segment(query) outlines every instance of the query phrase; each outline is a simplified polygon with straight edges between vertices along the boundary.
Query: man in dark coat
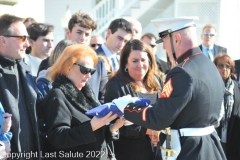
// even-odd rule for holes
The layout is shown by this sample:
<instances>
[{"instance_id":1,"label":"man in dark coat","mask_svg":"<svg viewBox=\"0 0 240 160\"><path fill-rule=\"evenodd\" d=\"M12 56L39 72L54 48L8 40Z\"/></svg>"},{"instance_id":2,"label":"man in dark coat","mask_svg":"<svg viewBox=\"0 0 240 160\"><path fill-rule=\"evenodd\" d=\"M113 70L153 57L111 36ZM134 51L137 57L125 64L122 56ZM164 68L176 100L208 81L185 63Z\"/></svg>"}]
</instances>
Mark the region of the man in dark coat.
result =
<instances>
[{"instance_id":1,"label":"man in dark coat","mask_svg":"<svg viewBox=\"0 0 240 160\"><path fill-rule=\"evenodd\" d=\"M227 49L221 46L219 46L215 44L217 33L216 29L213 25L209 24L205 25L202 31L201 37L202 41L202 44L200 45L199 46L205 56L209 58L212 61L217 54L222 53L227 53Z\"/></svg>"},{"instance_id":2,"label":"man in dark coat","mask_svg":"<svg viewBox=\"0 0 240 160\"><path fill-rule=\"evenodd\" d=\"M171 62L175 64L174 68L170 70L166 78L166 81L159 99L157 101L152 107L145 107L131 103L133 99L120 98L112 101L124 112L124 118L134 123L150 129L158 130L162 130L167 127L171 127L170 133L162 132L159 145L161 146L161 155L164 160L167 156L170 160L174 159L183 160L205 160L207 159L222 160L226 159L217 134L214 127L219 124L221 105L223 100L224 90L224 84L214 64L204 56L198 46L197 42L196 29L194 21L197 17L183 17L179 18L166 18L152 21L159 29L159 35L160 39L156 42L163 42L163 47L167 52ZM171 155L166 153L171 149L177 151ZM165 137L167 137L165 143Z\"/></svg>"},{"instance_id":3,"label":"man in dark coat","mask_svg":"<svg viewBox=\"0 0 240 160\"><path fill-rule=\"evenodd\" d=\"M11 153L19 154L20 153L32 153L31 159L40 159L39 156L40 147L37 124L35 102L36 104L36 95L34 82L33 77L30 73L30 70L26 64L22 60L24 57L26 49L29 45L27 38L28 34L25 26L23 23L23 19L12 15L5 14L0 17L0 100L6 112L12 114L12 123L11 132L13 133L13 137L11 141ZM19 159L26 159L25 155L21 154ZM11 155L10 159L15 159L17 158Z\"/></svg>"}]
</instances>

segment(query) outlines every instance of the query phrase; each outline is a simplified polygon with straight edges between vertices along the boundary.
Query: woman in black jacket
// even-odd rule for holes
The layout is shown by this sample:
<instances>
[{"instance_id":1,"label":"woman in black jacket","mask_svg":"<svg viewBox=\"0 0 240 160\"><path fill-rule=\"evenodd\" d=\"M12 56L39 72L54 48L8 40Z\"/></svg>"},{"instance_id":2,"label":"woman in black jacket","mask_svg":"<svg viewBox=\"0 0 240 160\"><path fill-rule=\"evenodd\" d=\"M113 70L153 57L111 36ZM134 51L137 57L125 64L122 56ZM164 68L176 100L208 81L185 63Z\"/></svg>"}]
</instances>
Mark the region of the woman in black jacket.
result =
<instances>
[{"instance_id":1,"label":"woman in black jacket","mask_svg":"<svg viewBox=\"0 0 240 160\"><path fill-rule=\"evenodd\" d=\"M106 86L105 99L105 103L110 102L114 99L130 94L133 97L140 97L149 99L153 105L159 97L161 89L162 83L163 83L160 77L156 75L156 64L154 60L151 49L148 45L143 42L139 40L132 40L127 42L120 54L120 65L119 69L114 76L110 78ZM154 151L158 137L158 132L133 124L131 125L125 126L120 129L120 137L118 141L114 141L114 149L117 160L153 160L155 155ZM130 124L130 122L127 123Z\"/></svg>"},{"instance_id":2,"label":"woman in black jacket","mask_svg":"<svg viewBox=\"0 0 240 160\"><path fill-rule=\"evenodd\" d=\"M222 54L219 54L215 57L214 62L225 84L224 105L224 112L223 117L221 120L220 126L217 129L218 134L221 139L221 143L226 155L227 160L235 160L240 159L240 105L240 84L236 81L235 68L234 62L229 55L220 53Z\"/></svg>"},{"instance_id":3,"label":"woman in black jacket","mask_svg":"<svg viewBox=\"0 0 240 160\"><path fill-rule=\"evenodd\" d=\"M98 59L96 53L89 47L84 45L74 44L75 45L68 46L54 64L47 75L52 83L53 87L49 92L45 100L43 105L45 108L45 118L46 126L48 131L47 134L49 142L48 151L41 157L52 159L52 158L63 159L88 159L105 160L107 159L106 144L105 140L111 140L119 138L118 137L117 129L123 125L123 121L121 119L114 124L110 126L106 124L115 119L117 115L111 115L111 113L102 118L92 117L85 115L85 112L99 105L101 105L87 82L91 76L95 71L94 67L97 63Z\"/></svg>"}]
</instances>

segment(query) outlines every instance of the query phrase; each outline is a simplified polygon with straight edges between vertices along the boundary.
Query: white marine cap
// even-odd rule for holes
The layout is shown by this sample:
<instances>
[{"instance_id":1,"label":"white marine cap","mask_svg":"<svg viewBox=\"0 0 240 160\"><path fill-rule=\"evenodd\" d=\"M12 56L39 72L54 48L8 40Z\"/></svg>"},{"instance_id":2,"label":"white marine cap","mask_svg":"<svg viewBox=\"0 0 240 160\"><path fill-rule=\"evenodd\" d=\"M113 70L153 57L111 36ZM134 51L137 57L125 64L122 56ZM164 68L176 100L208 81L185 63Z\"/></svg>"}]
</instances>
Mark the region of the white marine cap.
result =
<instances>
[{"instance_id":1,"label":"white marine cap","mask_svg":"<svg viewBox=\"0 0 240 160\"><path fill-rule=\"evenodd\" d=\"M195 27L196 25L194 21L194 20L198 20L200 19L196 16L191 16L193 17L182 17L168 18L164 18L152 20L150 21L158 28L159 34L159 39L155 42L157 43L161 43L163 38L169 34L173 32L174 32L190 27Z\"/></svg>"}]
</instances>

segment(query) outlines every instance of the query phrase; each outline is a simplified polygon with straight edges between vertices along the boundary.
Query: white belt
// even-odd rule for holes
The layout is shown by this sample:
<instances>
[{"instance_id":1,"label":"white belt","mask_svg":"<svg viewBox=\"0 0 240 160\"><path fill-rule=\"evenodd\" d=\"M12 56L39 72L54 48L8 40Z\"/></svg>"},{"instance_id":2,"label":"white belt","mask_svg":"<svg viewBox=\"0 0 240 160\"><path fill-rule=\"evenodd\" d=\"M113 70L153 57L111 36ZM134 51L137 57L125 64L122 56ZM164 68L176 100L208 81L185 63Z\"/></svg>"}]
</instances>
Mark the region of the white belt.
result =
<instances>
[{"instance_id":1,"label":"white belt","mask_svg":"<svg viewBox=\"0 0 240 160\"><path fill-rule=\"evenodd\" d=\"M176 154L173 154L172 157L168 157L169 160L176 160L181 150L181 146L180 142L179 137L184 136L201 136L208 135L214 132L215 130L214 126L208 126L210 127L198 128L185 128L177 130L175 129L171 129L171 141L170 141L172 149L174 149L176 152ZM166 153L162 150L161 149L162 154L162 158L165 159L166 159ZM166 141L165 141L162 146L165 148L166 148ZM166 134L165 130L161 130L162 133ZM181 135L178 134L180 133Z\"/></svg>"},{"instance_id":2,"label":"white belt","mask_svg":"<svg viewBox=\"0 0 240 160\"><path fill-rule=\"evenodd\" d=\"M214 132L215 130L214 126L208 126L210 127L198 128L187 128L179 129L179 133L182 134L179 136L203 136L208 135Z\"/></svg>"},{"instance_id":3,"label":"white belt","mask_svg":"<svg viewBox=\"0 0 240 160\"><path fill-rule=\"evenodd\" d=\"M214 126L207 126L209 127L199 128L185 128L177 130L178 129L171 129L171 131L176 130L177 132L178 130L181 135L179 135L179 137L184 136L203 136L208 135L214 132L215 130ZM162 133L166 134L165 131L166 130L161 130Z\"/></svg>"}]
</instances>

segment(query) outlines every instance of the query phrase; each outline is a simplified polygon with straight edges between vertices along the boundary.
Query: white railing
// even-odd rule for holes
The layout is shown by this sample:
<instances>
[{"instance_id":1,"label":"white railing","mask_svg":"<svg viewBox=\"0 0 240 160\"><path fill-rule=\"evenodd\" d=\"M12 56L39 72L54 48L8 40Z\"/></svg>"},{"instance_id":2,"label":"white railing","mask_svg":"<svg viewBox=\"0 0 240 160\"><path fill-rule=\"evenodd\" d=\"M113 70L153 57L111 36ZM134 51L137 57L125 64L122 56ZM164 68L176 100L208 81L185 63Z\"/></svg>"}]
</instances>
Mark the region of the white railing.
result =
<instances>
[{"instance_id":1,"label":"white railing","mask_svg":"<svg viewBox=\"0 0 240 160\"><path fill-rule=\"evenodd\" d=\"M104 33L107 29L111 21L117 18L123 17L122 16L123 14L133 6L137 4L139 0L101 0L93 9L90 13L92 18L95 20L98 25L97 30L96 28L95 34L103 35Z\"/></svg>"}]
</instances>

